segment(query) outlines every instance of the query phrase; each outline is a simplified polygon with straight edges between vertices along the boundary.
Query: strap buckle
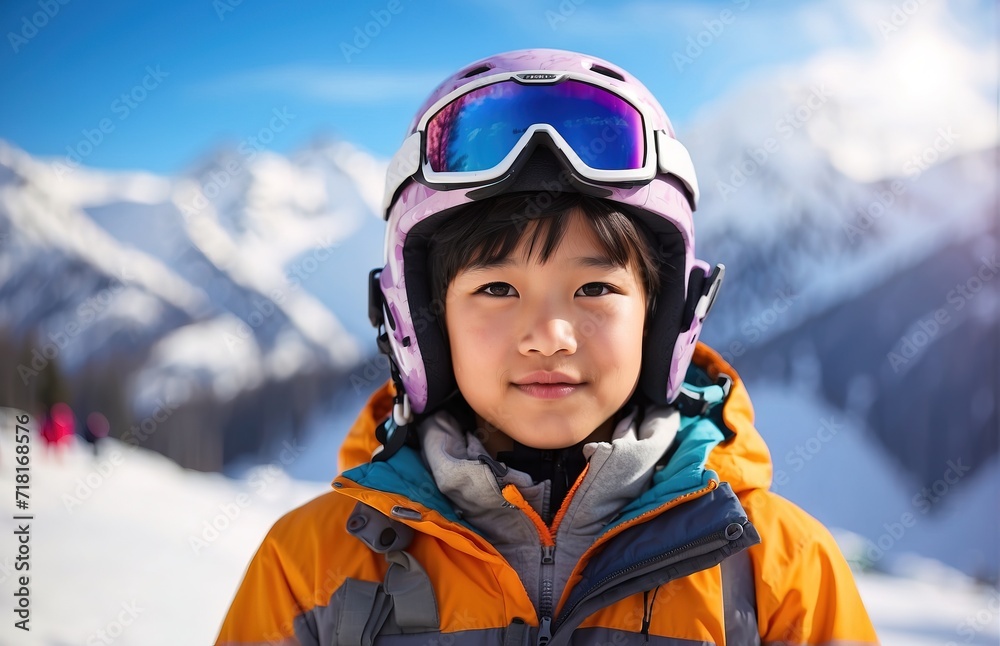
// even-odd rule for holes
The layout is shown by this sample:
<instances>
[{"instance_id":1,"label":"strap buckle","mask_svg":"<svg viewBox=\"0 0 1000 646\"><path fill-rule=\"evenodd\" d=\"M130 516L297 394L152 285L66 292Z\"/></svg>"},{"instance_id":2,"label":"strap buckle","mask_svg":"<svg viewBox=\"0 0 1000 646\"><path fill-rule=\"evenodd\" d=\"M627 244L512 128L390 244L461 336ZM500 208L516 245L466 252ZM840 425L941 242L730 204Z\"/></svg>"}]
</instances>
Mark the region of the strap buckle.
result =
<instances>
[{"instance_id":1,"label":"strap buckle","mask_svg":"<svg viewBox=\"0 0 1000 646\"><path fill-rule=\"evenodd\" d=\"M684 417L697 417L705 415L715 406L725 401L730 392L733 381L728 375L720 373L714 383L704 387L694 386L687 383L683 384L675 404Z\"/></svg>"},{"instance_id":2,"label":"strap buckle","mask_svg":"<svg viewBox=\"0 0 1000 646\"><path fill-rule=\"evenodd\" d=\"M715 302L725 275L725 266L721 263L716 265L706 282L703 293L695 308L694 317L700 322L704 320L707 316Z\"/></svg>"}]
</instances>

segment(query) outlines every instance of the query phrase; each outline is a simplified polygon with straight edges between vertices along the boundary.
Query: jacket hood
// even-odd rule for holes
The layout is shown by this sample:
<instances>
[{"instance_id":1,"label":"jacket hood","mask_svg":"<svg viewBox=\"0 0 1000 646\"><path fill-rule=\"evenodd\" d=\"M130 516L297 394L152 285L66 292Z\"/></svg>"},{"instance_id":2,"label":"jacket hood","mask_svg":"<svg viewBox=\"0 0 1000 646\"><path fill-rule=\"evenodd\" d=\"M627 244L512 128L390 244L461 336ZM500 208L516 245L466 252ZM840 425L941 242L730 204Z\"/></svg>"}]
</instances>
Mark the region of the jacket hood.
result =
<instances>
[{"instance_id":1,"label":"jacket hood","mask_svg":"<svg viewBox=\"0 0 1000 646\"><path fill-rule=\"evenodd\" d=\"M692 370L700 370L714 381L722 373L733 379L730 391L721 408L721 425L729 437L710 454L706 466L719 474L721 480L729 482L734 492L741 495L753 489L768 490L771 486L773 469L770 452L763 438L754 425L754 411L749 395L744 384L734 369L714 350L699 341L688 375L692 375Z\"/></svg>"}]
</instances>

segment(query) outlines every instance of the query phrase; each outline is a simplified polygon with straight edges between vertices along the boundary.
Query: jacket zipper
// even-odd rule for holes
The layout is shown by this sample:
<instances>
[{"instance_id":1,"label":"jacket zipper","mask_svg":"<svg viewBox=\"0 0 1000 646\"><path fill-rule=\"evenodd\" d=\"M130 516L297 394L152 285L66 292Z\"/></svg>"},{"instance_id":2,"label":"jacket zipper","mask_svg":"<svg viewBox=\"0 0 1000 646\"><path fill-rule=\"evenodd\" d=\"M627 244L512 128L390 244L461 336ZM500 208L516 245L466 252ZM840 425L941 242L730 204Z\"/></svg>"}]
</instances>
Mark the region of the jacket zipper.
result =
<instances>
[{"instance_id":1,"label":"jacket zipper","mask_svg":"<svg viewBox=\"0 0 1000 646\"><path fill-rule=\"evenodd\" d=\"M685 552L710 544L717 543L721 547L731 542L727 535L728 528L696 540L662 554L641 561L607 576L592 586L572 607L565 610L556 621L552 633L557 632L560 626L564 625L580 605L618 580L624 578L637 570L644 569L659 562L679 562Z\"/></svg>"},{"instance_id":2,"label":"jacket zipper","mask_svg":"<svg viewBox=\"0 0 1000 646\"><path fill-rule=\"evenodd\" d=\"M539 601L539 608L540 614L537 646L545 646L551 638L551 627L553 608L554 566L554 559L555 545L542 545L541 549L542 555L541 559L540 580L541 587Z\"/></svg>"}]
</instances>

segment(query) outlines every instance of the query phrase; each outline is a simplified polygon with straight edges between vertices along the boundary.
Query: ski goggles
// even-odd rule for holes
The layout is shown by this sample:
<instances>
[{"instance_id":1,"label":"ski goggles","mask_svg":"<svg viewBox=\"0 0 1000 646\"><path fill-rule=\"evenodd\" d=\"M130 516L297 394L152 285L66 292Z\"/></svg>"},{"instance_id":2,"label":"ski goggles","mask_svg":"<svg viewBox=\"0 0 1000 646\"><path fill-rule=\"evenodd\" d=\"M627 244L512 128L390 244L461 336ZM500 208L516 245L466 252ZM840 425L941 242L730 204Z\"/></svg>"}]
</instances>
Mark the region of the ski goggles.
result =
<instances>
[{"instance_id":1,"label":"ski goggles","mask_svg":"<svg viewBox=\"0 0 1000 646\"><path fill-rule=\"evenodd\" d=\"M587 76L561 72L534 71L492 75L456 90L435 103L419 120L415 132L408 137L389 164L383 208L385 216L396 192L406 180L420 173L424 183L434 187L453 188L488 184L503 177L539 133L545 133L580 178L601 183L622 184L647 182L661 172L675 175L691 190L693 209L697 201L698 191L693 165L686 149L665 130L653 130L650 109L630 97L626 90Z\"/></svg>"}]
</instances>

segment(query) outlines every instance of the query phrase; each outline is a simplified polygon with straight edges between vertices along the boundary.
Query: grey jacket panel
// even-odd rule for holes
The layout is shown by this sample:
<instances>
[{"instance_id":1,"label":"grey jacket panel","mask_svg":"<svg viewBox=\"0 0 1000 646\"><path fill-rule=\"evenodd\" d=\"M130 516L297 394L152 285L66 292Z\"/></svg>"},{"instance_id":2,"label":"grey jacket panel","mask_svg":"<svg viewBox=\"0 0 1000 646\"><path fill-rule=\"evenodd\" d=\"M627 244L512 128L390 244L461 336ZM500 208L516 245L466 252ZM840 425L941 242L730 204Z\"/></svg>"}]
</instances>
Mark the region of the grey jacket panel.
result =
<instances>
[{"instance_id":1,"label":"grey jacket panel","mask_svg":"<svg viewBox=\"0 0 1000 646\"><path fill-rule=\"evenodd\" d=\"M528 503L541 515L549 481L535 484L527 474L513 469L498 478L488 466L477 459L488 452L476 436L461 429L451 414L441 412L424 421L420 430L424 457L439 489L454 503L463 519L483 534L497 549L518 573L533 604L538 610L541 563L541 542L536 528L523 512L510 506L501 493L502 487L513 483ZM555 537L553 598L558 600L574 567L599 534L624 506L648 489L657 462L673 441L679 428L680 416L674 408L648 409L641 424L636 425L634 414L624 418L615 429L611 442L595 442L585 445L584 454L589 460L589 467L566 512Z\"/></svg>"},{"instance_id":2,"label":"grey jacket panel","mask_svg":"<svg viewBox=\"0 0 1000 646\"><path fill-rule=\"evenodd\" d=\"M656 554L611 575L616 566L614 561L608 561L590 574L590 584L581 582L553 626L553 636L548 646L559 646L570 643L572 633L588 616L634 594L654 589L666 583L715 566L760 542L759 533L745 517L737 527L740 531L731 533L729 525L723 530L679 548ZM723 483L713 493L693 501L690 505L700 505L704 511L714 508L713 498L726 501L735 508L738 503L728 484ZM645 523L633 528L632 532L659 532L663 529ZM660 516L649 522L662 524L671 522L668 516ZM619 538L628 541L632 539L623 535ZM583 578L588 578L586 569ZM691 508L697 514L700 510Z\"/></svg>"},{"instance_id":3,"label":"grey jacket panel","mask_svg":"<svg viewBox=\"0 0 1000 646\"><path fill-rule=\"evenodd\" d=\"M761 642L757 618L755 581L752 566L748 553L745 549L721 562L724 612L727 644L743 646L760 646Z\"/></svg>"}]
</instances>

